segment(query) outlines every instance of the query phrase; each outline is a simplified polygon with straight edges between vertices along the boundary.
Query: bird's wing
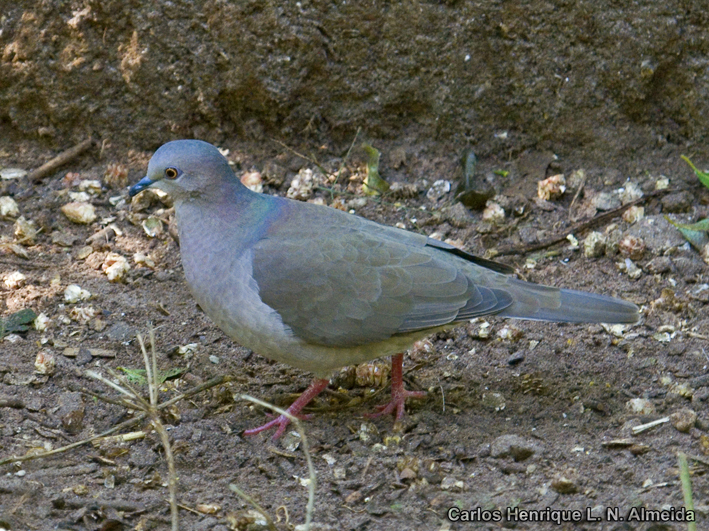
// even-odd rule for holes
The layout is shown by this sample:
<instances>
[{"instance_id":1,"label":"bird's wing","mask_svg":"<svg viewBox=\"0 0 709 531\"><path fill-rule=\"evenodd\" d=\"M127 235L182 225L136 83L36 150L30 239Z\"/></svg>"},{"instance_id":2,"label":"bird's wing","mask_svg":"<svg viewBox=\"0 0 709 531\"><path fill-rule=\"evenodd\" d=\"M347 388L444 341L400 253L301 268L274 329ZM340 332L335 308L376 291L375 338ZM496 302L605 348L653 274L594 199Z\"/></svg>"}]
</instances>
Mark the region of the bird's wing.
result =
<instances>
[{"instance_id":1,"label":"bird's wing","mask_svg":"<svg viewBox=\"0 0 709 531\"><path fill-rule=\"evenodd\" d=\"M441 326L465 318L502 311L513 302L505 292L476 285L454 261L441 259L441 251L430 245L426 237L373 223L363 219L325 208L314 208L301 204L300 208L285 212L253 247L253 275L263 302L276 310L296 336L310 343L330 346L349 347L387 339L394 335Z\"/></svg>"}]
</instances>

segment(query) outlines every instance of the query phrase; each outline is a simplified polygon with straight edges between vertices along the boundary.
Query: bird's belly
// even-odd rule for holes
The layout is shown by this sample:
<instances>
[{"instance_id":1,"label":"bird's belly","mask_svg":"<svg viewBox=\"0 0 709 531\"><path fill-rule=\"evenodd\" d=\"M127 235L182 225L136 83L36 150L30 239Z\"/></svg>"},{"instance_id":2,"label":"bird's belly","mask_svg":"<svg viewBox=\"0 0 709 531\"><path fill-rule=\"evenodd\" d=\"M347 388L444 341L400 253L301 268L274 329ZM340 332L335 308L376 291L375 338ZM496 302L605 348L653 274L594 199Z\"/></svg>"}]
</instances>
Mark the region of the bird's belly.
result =
<instances>
[{"instance_id":1,"label":"bird's belly","mask_svg":"<svg viewBox=\"0 0 709 531\"><path fill-rule=\"evenodd\" d=\"M348 347L326 346L309 343L295 336L290 328L283 323L280 314L261 300L257 283L253 278L251 251L247 251L230 259L193 262L183 259L183 266L188 284L195 299L204 311L226 335L241 345L267 358L315 373L326 378L334 369L405 351L418 339L436 331L432 330L393 336L383 341Z\"/></svg>"}]
</instances>

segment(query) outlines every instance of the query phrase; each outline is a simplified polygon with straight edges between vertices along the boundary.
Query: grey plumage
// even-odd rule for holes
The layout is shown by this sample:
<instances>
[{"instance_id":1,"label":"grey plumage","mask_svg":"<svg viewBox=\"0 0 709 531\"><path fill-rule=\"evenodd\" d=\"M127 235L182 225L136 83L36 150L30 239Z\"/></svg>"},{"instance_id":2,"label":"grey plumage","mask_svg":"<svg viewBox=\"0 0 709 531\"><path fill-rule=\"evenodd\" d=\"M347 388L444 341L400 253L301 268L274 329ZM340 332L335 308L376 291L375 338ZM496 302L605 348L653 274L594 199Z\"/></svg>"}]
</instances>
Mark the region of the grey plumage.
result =
<instances>
[{"instance_id":1,"label":"grey plumage","mask_svg":"<svg viewBox=\"0 0 709 531\"><path fill-rule=\"evenodd\" d=\"M480 315L491 315L548 321L632 323L638 321L638 309L634 304L605 296L532 284L513 278L510 267L478 258L444 243L417 234L382 225L330 208L252 192L240 183L219 151L208 143L186 139L163 145L151 159L147 176L131 189L131 196L148 187L158 187L174 197L184 271L191 290L201 307L232 339L260 354L327 377L334 368L404 351L417 339Z\"/></svg>"}]
</instances>

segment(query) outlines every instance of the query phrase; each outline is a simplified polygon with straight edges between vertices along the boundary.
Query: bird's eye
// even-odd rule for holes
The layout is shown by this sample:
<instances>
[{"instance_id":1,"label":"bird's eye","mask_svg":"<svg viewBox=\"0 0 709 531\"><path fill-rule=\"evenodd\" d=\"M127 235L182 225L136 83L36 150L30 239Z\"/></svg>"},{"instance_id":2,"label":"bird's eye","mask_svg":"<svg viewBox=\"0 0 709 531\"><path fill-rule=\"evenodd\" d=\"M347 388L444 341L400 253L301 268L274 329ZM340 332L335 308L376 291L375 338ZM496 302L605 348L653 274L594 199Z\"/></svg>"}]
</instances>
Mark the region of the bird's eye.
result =
<instances>
[{"instance_id":1,"label":"bird's eye","mask_svg":"<svg viewBox=\"0 0 709 531\"><path fill-rule=\"evenodd\" d=\"M170 167L165 170L165 176L169 179L174 179L178 177L179 173L177 169L175 168Z\"/></svg>"}]
</instances>

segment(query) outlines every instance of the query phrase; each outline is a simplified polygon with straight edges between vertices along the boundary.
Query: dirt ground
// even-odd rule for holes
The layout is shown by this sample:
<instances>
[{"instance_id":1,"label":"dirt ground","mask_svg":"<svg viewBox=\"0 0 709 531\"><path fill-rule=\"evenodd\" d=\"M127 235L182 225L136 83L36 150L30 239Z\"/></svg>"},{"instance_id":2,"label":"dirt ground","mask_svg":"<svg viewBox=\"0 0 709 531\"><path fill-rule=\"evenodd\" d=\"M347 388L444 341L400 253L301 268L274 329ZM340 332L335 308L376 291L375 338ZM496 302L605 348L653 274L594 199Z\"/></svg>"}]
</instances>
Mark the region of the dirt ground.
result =
<instances>
[{"instance_id":1,"label":"dirt ground","mask_svg":"<svg viewBox=\"0 0 709 531\"><path fill-rule=\"evenodd\" d=\"M692 2L660 9L643 3L634 14L603 5L568 8L534 2L514 13L492 2L492 14L471 3L365 5L360 13L340 13L330 4L303 2L299 9L206 3L194 18L172 14L184 3L167 3L154 12L136 2L136 8L47 2L35 9L19 3L2 16L0 169L33 169L92 132L98 144L37 183L26 177L0 180L0 196L14 198L19 210L0 216L0 314L4 320L27 307L49 318L45 329L14 332L0 340L0 459L56 448L104 432L136 414L83 391L116 398L117 393L82 372L143 367L136 335L154 327L160 369L188 369L162 384L163 402L218 375L231 374L233 381L174 405L165 414L178 475L181 530L266 529L249 505L228 488L233 483L258 502L284 531L305 522L308 471L298 439L292 432L273 443L267 434L245 439L240 433L265 421L267 412L233 396L245 393L284 406L307 387L311 375L269 361L230 342L196 306L184 282L167 199L129 201L126 187L141 178L156 145L177 137L202 137L225 149L237 175L263 182L263 193L285 195L293 179L306 170L343 171L336 186L324 176L309 199L452 242L475 254L530 245L571 231L581 244L566 241L540 250L497 256L530 281L618 296L642 306L641 322L623 329L485 318L432 337L405 357L408 387L429 391L425 399L408 403L406 420L396 430L390 417L370 420L364 415L387 398L386 360L336 375L305 426L317 477L313 530L515 529L524 530L681 530L686 522L612 521L643 508L676 517L684 505L676 455L688 454L698 529L707 528L709 447L709 335L707 265L663 216L686 222L707 218L709 195L679 156L686 153L700 168L709 164L702 116L707 44L697 33L707 19ZM166 461L158 435L144 422L126 431L146 430L144 438L85 445L51 457L0 465L0 528L15 530L170 529ZM475 151L474 185L492 189L505 218L490 221L453 200L462 177L461 154ZM463 27L477 35L485 50L472 58L483 77L472 87L455 65L432 74L436 51L465 54ZM391 49L406 33L396 22L407 9L422 13L414 28L449 28L406 46L429 48L419 71L410 62L414 49L399 57ZM360 146L366 139L382 152L380 174L400 191L379 197L365 197L360 189L366 158ZM238 35L253 76L220 66L218 49L239 40L227 31L249 19L260 23ZM346 61L368 61L360 46L345 60L340 38L368 39L373 60L397 62L401 69L349 70ZM316 39L323 48L302 65L257 65L261 53L275 61L284 46L305 48ZM582 523L536 523L505 518L514 509L548 517L555 510L581 511ZM644 219L615 216L580 231L571 228L632 199L644 208ZM561 58L585 62L571 92L549 81ZM567 192L551 201L537 200L537 181L559 173L566 176ZM97 218L86 225L70 221L61 207L82 199L94 206ZM199 103L192 96L202 56L204 70L217 73ZM467 86L422 99L430 87L430 76ZM608 246L589 257L583 243L594 229L606 238ZM118 258L124 257L131 268L113 283L104 271ZM618 34L645 48L618 48L619 59L605 48ZM90 292L90 299L67 302L64 291L72 284ZM328 80L358 79L327 101ZM289 27L294 36L264 44L265 34ZM354 16L352 33L328 31L328 22L343 24ZM451 521L462 514L503 520L484 522ZM435 193L439 179L451 182L451 191ZM658 420L662 422L635 435L632 428ZM135 29L149 49L129 41ZM53 48L82 41L63 55ZM589 39L573 36L580 23ZM169 73L158 88L155 72ZM455 44L438 49L437 37ZM669 192L655 189L667 178ZM362 131L348 157L358 126ZM651 40L644 28L658 29Z\"/></svg>"}]
</instances>

